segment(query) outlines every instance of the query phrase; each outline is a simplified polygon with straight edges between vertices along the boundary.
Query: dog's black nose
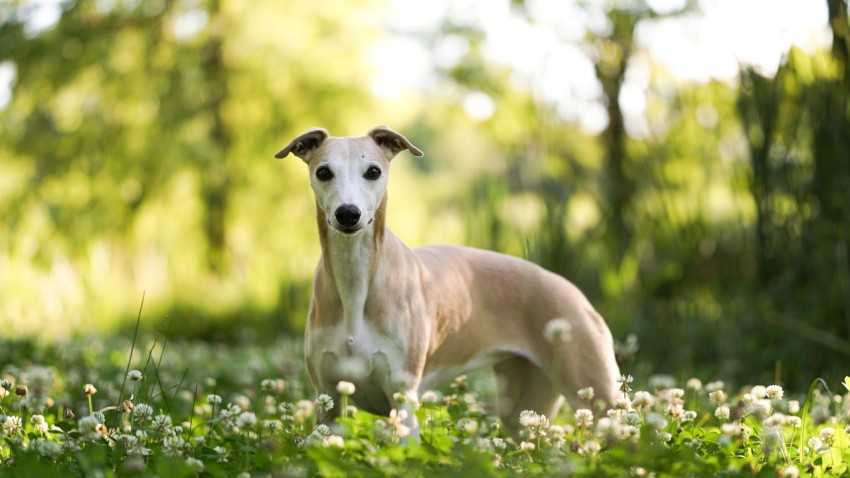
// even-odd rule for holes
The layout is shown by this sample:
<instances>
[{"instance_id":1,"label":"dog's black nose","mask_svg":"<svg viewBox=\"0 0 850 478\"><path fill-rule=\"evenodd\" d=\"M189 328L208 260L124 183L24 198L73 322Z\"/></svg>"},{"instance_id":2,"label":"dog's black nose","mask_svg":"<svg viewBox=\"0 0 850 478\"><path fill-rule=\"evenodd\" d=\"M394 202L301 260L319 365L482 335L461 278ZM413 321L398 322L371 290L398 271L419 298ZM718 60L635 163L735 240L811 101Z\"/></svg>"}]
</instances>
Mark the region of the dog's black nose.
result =
<instances>
[{"instance_id":1,"label":"dog's black nose","mask_svg":"<svg viewBox=\"0 0 850 478\"><path fill-rule=\"evenodd\" d=\"M361 212L358 207L352 204L343 204L337 208L334 214L339 224L346 227L352 227L357 224L361 216Z\"/></svg>"}]
</instances>

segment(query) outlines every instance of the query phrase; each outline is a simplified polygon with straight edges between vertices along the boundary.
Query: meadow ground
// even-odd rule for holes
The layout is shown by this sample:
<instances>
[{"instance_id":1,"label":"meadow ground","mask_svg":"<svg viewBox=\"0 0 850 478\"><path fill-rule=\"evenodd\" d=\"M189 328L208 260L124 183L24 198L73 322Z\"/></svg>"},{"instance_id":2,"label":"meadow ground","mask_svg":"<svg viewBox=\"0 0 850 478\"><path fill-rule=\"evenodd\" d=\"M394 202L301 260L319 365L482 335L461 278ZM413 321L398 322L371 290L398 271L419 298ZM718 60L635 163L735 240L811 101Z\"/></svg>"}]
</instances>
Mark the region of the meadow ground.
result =
<instances>
[{"instance_id":1,"label":"meadow ground","mask_svg":"<svg viewBox=\"0 0 850 478\"><path fill-rule=\"evenodd\" d=\"M345 395L352 387L342 383L343 403L331 403L324 397L316 397L304 373L300 338L282 337L263 346L248 331L238 342L227 345L205 342L168 341L164 336L148 337L83 338L46 346L26 339L0 342L0 476L540 476L588 475L599 476L846 476L850 454L846 381L814 379L809 390L787 391L775 383L734 388L720 381L689 380L679 383L670 376L622 377L622 399L612 410L598 410L590 389L582 391L586 408L565 409L555 418L527 412L521 416L522 439L509 439L491 412L494 385L486 373L459 379L419 398L415 412L421 425L421 443L410 442L402 411L380 418L357 410ZM328 427L321 418L329 407L341 407L345 417Z\"/></svg>"}]
</instances>

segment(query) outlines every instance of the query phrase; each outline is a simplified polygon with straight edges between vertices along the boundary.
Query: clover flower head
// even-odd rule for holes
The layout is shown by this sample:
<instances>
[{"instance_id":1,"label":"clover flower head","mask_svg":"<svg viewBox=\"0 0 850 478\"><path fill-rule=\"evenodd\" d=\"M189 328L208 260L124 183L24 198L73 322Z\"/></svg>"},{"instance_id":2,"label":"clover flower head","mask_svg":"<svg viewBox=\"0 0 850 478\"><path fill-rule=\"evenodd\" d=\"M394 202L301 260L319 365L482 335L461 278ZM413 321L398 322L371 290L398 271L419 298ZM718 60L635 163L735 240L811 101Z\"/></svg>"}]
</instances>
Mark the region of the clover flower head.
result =
<instances>
[{"instance_id":1,"label":"clover flower head","mask_svg":"<svg viewBox=\"0 0 850 478\"><path fill-rule=\"evenodd\" d=\"M334 405L334 401L329 395L325 394L320 394L315 402L318 413L324 413L328 412L333 409Z\"/></svg>"},{"instance_id":2,"label":"clover flower head","mask_svg":"<svg viewBox=\"0 0 850 478\"><path fill-rule=\"evenodd\" d=\"M589 428L593 423L594 417L593 412L587 409L579 409L575 411L574 415L577 425L581 428Z\"/></svg>"},{"instance_id":3,"label":"clover flower head","mask_svg":"<svg viewBox=\"0 0 850 478\"><path fill-rule=\"evenodd\" d=\"M778 400L783 398L784 392L781 386L777 385L771 385L765 388L765 394L767 398L774 399Z\"/></svg>"},{"instance_id":4,"label":"clover flower head","mask_svg":"<svg viewBox=\"0 0 850 478\"><path fill-rule=\"evenodd\" d=\"M20 434L23 428L23 422L21 418L17 416L10 415L6 416L2 424L3 430L7 435L15 435Z\"/></svg>"},{"instance_id":5,"label":"clover flower head","mask_svg":"<svg viewBox=\"0 0 850 478\"><path fill-rule=\"evenodd\" d=\"M703 385L701 381L697 378L690 378L686 383L686 387L695 391L700 391L703 387Z\"/></svg>"},{"instance_id":6,"label":"clover flower head","mask_svg":"<svg viewBox=\"0 0 850 478\"><path fill-rule=\"evenodd\" d=\"M709 398L712 403L716 404L720 404L725 403L728 397L726 393L722 390L716 390L709 393Z\"/></svg>"},{"instance_id":7,"label":"clover flower head","mask_svg":"<svg viewBox=\"0 0 850 478\"><path fill-rule=\"evenodd\" d=\"M550 343L554 344L567 342L571 340L572 336L572 325L566 318L558 318L548 321L544 328L544 338Z\"/></svg>"},{"instance_id":8,"label":"clover flower head","mask_svg":"<svg viewBox=\"0 0 850 478\"><path fill-rule=\"evenodd\" d=\"M588 401L593 399L594 395L594 391L593 387L587 387L579 390L577 392L578 397L584 400Z\"/></svg>"},{"instance_id":9,"label":"clover flower head","mask_svg":"<svg viewBox=\"0 0 850 478\"><path fill-rule=\"evenodd\" d=\"M133 416L136 421L144 422L150 419L153 415L153 408L149 405L145 403L138 403L133 410Z\"/></svg>"},{"instance_id":10,"label":"clover flower head","mask_svg":"<svg viewBox=\"0 0 850 478\"><path fill-rule=\"evenodd\" d=\"M632 406L638 409L651 408L655 402L655 398L649 392L643 391L639 391L634 393L634 398L632 402Z\"/></svg>"},{"instance_id":11,"label":"clover flower head","mask_svg":"<svg viewBox=\"0 0 850 478\"><path fill-rule=\"evenodd\" d=\"M346 381L340 381L337 385L337 391L342 395L348 396L352 395L355 391L355 386L353 383Z\"/></svg>"},{"instance_id":12,"label":"clover flower head","mask_svg":"<svg viewBox=\"0 0 850 478\"><path fill-rule=\"evenodd\" d=\"M730 416L730 410L728 406L718 406L715 410L714 414L716 418L720 419L721 420L728 420Z\"/></svg>"},{"instance_id":13,"label":"clover flower head","mask_svg":"<svg viewBox=\"0 0 850 478\"><path fill-rule=\"evenodd\" d=\"M338 435L331 435L323 438L321 442L322 447L327 448L344 448L345 444L343 437Z\"/></svg>"},{"instance_id":14,"label":"clover flower head","mask_svg":"<svg viewBox=\"0 0 850 478\"><path fill-rule=\"evenodd\" d=\"M47 434L49 430L49 426L44 416L43 415L35 414L30 418L30 422L33 424L33 428L35 432L42 434Z\"/></svg>"},{"instance_id":15,"label":"clover flower head","mask_svg":"<svg viewBox=\"0 0 850 478\"><path fill-rule=\"evenodd\" d=\"M83 388L83 394L86 396L91 396L97 393L97 390L94 385L89 383L90 384L85 384Z\"/></svg>"},{"instance_id":16,"label":"clover flower head","mask_svg":"<svg viewBox=\"0 0 850 478\"><path fill-rule=\"evenodd\" d=\"M211 405L217 405L222 403L222 398L220 395L214 394L208 394L206 398L207 403Z\"/></svg>"},{"instance_id":17,"label":"clover flower head","mask_svg":"<svg viewBox=\"0 0 850 478\"><path fill-rule=\"evenodd\" d=\"M127 379L131 381L132 382L138 382L142 380L143 379L143 375L141 371L135 369L131 370L127 373Z\"/></svg>"},{"instance_id":18,"label":"clover flower head","mask_svg":"<svg viewBox=\"0 0 850 478\"><path fill-rule=\"evenodd\" d=\"M257 423L257 419L256 415L252 412L245 411L241 413L237 418L235 423L238 428L243 429L249 429L254 427Z\"/></svg>"}]
</instances>

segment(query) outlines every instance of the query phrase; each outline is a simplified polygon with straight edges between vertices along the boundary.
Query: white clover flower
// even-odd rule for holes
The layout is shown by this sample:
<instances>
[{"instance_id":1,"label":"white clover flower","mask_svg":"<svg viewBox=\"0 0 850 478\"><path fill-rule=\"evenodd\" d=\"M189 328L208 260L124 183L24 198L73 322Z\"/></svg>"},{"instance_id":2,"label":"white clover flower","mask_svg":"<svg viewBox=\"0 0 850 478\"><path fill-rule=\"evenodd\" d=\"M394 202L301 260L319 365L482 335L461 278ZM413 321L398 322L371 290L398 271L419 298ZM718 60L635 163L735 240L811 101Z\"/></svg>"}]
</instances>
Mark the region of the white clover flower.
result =
<instances>
[{"instance_id":1,"label":"white clover flower","mask_svg":"<svg viewBox=\"0 0 850 478\"><path fill-rule=\"evenodd\" d=\"M100 424L94 416L87 416L80 419L77 423L79 432L83 440L92 441L97 440L101 436L98 430Z\"/></svg>"},{"instance_id":2,"label":"white clover flower","mask_svg":"<svg viewBox=\"0 0 850 478\"><path fill-rule=\"evenodd\" d=\"M720 404L725 403L728 397L726 393L722 390L716 390L709 393L709 397L711 402L715 404Z\"/></svg>"},{"instance_id":3,"label":"white clover flower","mask_svg":"<svg viewBox=\"0 0 850 478\"><path fill-rule=\"evenodd\" d=\"M21 418L17 416L6 416L3 422L3 431L8 435L16 435L22 432L23 426L23 422Z\"/></svg>"},{"instance_id":4,"label":"white clover flower","mask_svg":"<svg viewBox=\"0 0 850 478\"><path fill-rule=\"evenodd\" d=\"M206 399L208 404L213 405L217 405L222 403L222 397L216 394L210 394L209 396L208 394Z\"/></svg>"},{"instance_id":5,"label":"white clover flower","mask_svg":"<svg viewBox=\"0 0 850 478\"><path fill-rule=\"evenodd\" d=\"M434 405L438 404L440 400L438 394L433 391L428 391L424 392L420 398L420 403L424 405Z\"/></svg>"},{"instance_id":6,"label":"white clover flower","mask_svg":"<svg viewBox=\"0 0 850 478\"><path fill-rule=\"evenodd\" d=\"M163 432L168 431L172 428L172 420L170 416L164 414L160 414L153 418L152 426L156 429Z\"/></svg>"},{"instance_id":7,"label":"white clover flower","mask_svg":"<svg viewBox=\"0 0 850 478\"><path fill-rule=\"evenodd\" d=\"M169 435L163 438L163 452L165 456L174 457L181 457L183 454L186 447L187 443L181 436Z\"/></svg>"},{"instance_id":8,"label":"white clover flower","mask_svg":"<svg viewBox=\"0 0 850 478\"><path fill-rule=\"evenodd\" d=\"M403 409L400 410L392 409L389 416L387 423L395 435L400 438L404 438L410 434L410 428L403 423L408 417L407 411Z\"/></svg>"},{"instance_id":9,"label":"white clover flower","mask_svg":"<svg viewBox=\"0 0 850 478\"><path fill-rule=\"evenodd\" d=\"M633 410L626 413L623 417L623 423L633 426L639 426L642 421L640 414Z\"/></svg>"},{"instance_id":10,"label":"white clover flower","mask_svg":"<svg viewBox=\"0 0 850 478\"><path fill-rule=\"evenodd\" d=\"M754 404L757 400L756 396L750 393L747 393L743 395L741 399L743 404L749 406Z\"/></svg>"},{"instance_id":11,"label":"white clover flower","mask_svg":"<svg viewBox=\"0 0 850 478\"><path fill-rule=\"evenodd\" d=\"M726 423L722 424L720 428L722 433L727 436L733 437L742 434L742 429L741 424L737 422Z\"/></svg>"},{"instance_id":12,"label":"white clover flower","mask_svg":"<svg viewBox=\"0 0 850 478\"><path fill-rule=\"evenodd\" d=\"M710 393L711 392L723 389L725 388L725 383L722 381L717 380L719 381L714 381L710 382L707 384L705 386L706 391Z\"/></svg>"},{"instance_id":13,"label":"white clover flower","mask_svg":"<svg viewBox=\"0 0 850 478\"><path fill-rule=\"evenodd\" d=\"M578 390L577 393L578 397L584 400L585 400L589 401L593 399L594 395L594 391L593 387L588 387Z\"/></svg>"},{"instance_id":14,"label":"white clover flower","mask_svg":"<svg viewBox=\"0 0 850 478\"><path fill-rule=\"evenodd\" d=\"M589 440L582 446L581 451L584 453L591 456L595 455L601 451L601 445L597 442L593 440Z\"/></svg>"},{"instance_id":15,"label":"white clover flower","mask_svg":"<svg viewBox=\"0 0 850 478\"><path fill-rule=\"evenodd\" d=\"M574 415L577 425L581 428L588 428L592 426L594 419L593 412L587 409L579 409L575 411Z\"/></svg>"},{"instance_id":16,"label":"white clover flower","mask_svg":"<svg viewBox=\"0 0 850 478\"><path fill-rule=\"evenodd\" d=\"M252 412L246 412L241 413L237 418L235 423L237 428L244 429L248 429L252 428L256 425L257 421L256 415Z\"/></svg>"},{"instance_id":17,"label":"white clover flower","mask_svg":"<svg viewBox=\"0 0 850 478\"><path fill-rule=\"evenodd\" d=\"M671 433L660 431L656 433L658 437L661 442L666 443L670 442L673 438Z\"/></svg>"},{"instance_id":18,"label":"white clover flower","mask_svg":"<svg viewBox=\"0 0 850 478\"><path fill-rule=\"evenodd\" d=\"M767 388L761 385L757 385L752 387L750 393L758 399L762 399L766 398L767 394Z\"/></svg>"},{"instance_id":19,"label":"white clover flower","mask_svg":"<svg viewBox=\"0 0 850 478\"><path fill-rule=\"evenodd\" d=\"M217 461L220 462L227 462L227 458L226 456L228 451L225 447L221 446L217 446L213 448L213 450L217 456Z\"/></svg>"},{"instance_id":20,"label":"white clover flower","mask_svg":"<svg viewBox=\"0 0 850 478\"><path fill-rule=\"evenodd\" d=\"M781 413L775 413L767 417L763 422L765 426L785 426L788 422L788 417Z\"/></svg>"},{"instance_id":21,"label":"white clover flower","mask_svg":"<svg viewBox=\"0 0 850 478\"><path fill-rule=\"evenodd\" d=\"M730 416L730 410L728 406L718 406L715 410L714 414L716 418L720 419L721 420L728 420Z\"/></svg>"},{"instance_id":22,"label":"white clover flower","mask_svg":"<svg viewBox=\"0 0 850 478\"><path fill-rule=\"evenodd\" d=\"M343 437L338 435L332 435L322 438L321 443L322 447L327 448L344 448L345 444Z\"/></svg>"},{"instance_id":23,"label":"white clover flower","mask_svg":"<svg viewBox=\"0 0 850 478\"><path fill-rule=\"evenodd\" d=\"M527 451L532 451L536 449L536 445L534 443L526 441L522 441L519 446L519 450L529 452Z\"/></svg>"},{"instance_id":24,"label":"white clover flower","mask_svg":"<svg viewBox=\"0 0 850 478\"><path fill-rule=\"evenodd\" d=\"M619 410L622 410L627 411L631 409L631 402L628 398L624 397L618 397L614 404L614 407Z\"/></svg>"},{"instance_id":25,"label":"white clover flower","mask_svg":"<svg viewBox=\"0 0 850 478\"><path fill-rule=\"evenodd\" d=\"M792 426L793 428L800 429L802 425L802 419L799 417L793 416L789 416L791 417L787 417L786 421L788 425Z\"/></svg>"},{"instance_id":26,"label":"white clover flower","mask_svg":"<svg viewBox=\"0 0 850 478\"><path fill-rule=\"evenodd\" d=\"M62 452L62 448L60 444L53 441L47 440L38 440L35 446L36 452L41 456L48 459L55 459L60 456Z\"/></svg>"},{"instance_id":27,"label":"white clover flower","mask_svg":"<svg viewBox=\"0 0 850 478\"><path fill-rule=\"evenodd\" d=\"M825 427L819 431L819 436L823 443L827 445L831 444L835 434L835 430L831 427Z\"/></svg>"},{"instance_id":28,"label":"white clover flower","mask_svg":"<svg viewBox=\"0 0 850 478\"><path fill-rule=\"evenodd\" d=\"M47 434L49 430L49 426L45 419L44 415L34 415L30 418L30 422L33 424L33 428L36 433L43 434Z\"/></svg>"},{"instance_id":29,"label":"white clover flower","mask_svg":"<svg viewBox=\"0 0 850 478\"><path fill-rule=\"evenodd\" d=\"M498 437L494 437L496 438L493 438L492 443L493 447L497 450L503 451L505 450L507 446L507 442L503 439Z\"/></svg>"},{"instance_id":30,"label":"white clover flower","mask_svg":"<svg viewBox=\"0 0 850 478\"><path fill-rule=\"evenodd\" d=\"M807 442L808 447L813 450L817 452L818 452L824 448L824 445L822 441L819 437L814 437L809 438Z\"/></svg>"},{"instance_id":31,"label":"white clover flower","mask_svg":"<svg viewBox=\"0 0 850 478\"><path fill-rule=\"evenodd\" d=\"M792 414L796 414L799 413L800 409L800 404L798 400L789 400L788 403L788 413Z\"/></svg>"},{"instance_id":32,"label":"white clover flower","mask_svg":"<svg viewBox=\"0 0 850 478\"><path fill-rule=\"evenodd\" d=\"M127 379L133 382L137 382L142 380L143 379L143 375L141 371L134 369L135 370L130 370L127 374Z\"/></svg>"},{"instance_id":33,"label":"white clover flower","mask_svg":"<svg viewBox=\"0 0 850 478\"><path fill-rule=\"evenodd\" d=\"M683 412L682 417L682 421L685 422L691 421L696 419L698 415L697 411L687 410Z\"/></svg>"},{"instance_id":34,"label":"white clover flower","mask_svg":"<svg viewBox=\"0 0 850 478\"><path fill-rule=\"evenodd\" d=\"M519 418L519 422L522 427L527 428L538 427L541 423L541 417L542 416L531 410L525 410L520 413Z\"/></svg>"},{"instance_id":35,"label":"white clover flower","mask_svg":"<svg viewBox=\"0 0 850 478\"><path fill-rule=\"evenodd\" d=\"M340 381L337 385L337 391L342 395L349 396L355 394L355 386L353 383L346 381Z\"/></svg>"},{"instance_id":36,"label":"white clover flower","mask_svg":"<svg viewBox=\"0 0 850 478\"><path fill-rule=\"evenodd\" d=\"M7 379L3 379L1 380L0 381L0 385L3 389L10 390L14 387L14 383L11 381Z\"/></svg>"},{"instance_id":37,"label":"white clover flower","mask_svg":"<svg viewBox=\"0 0 850 478\"><path fill-rule=\"evenodd\" d=\"M654 406L655 400L653 396L649 392L643 391L639 391L634 393L634 399L632 403L632 406L637 409L650 408Z\"/></svg>"},{"instance_id":38,"label":"white clover flower","mask_svg":"<svg viewBox=\"0 0 850 478\"><path fill-rule=\"evenodd\" d=\"M556 344L570 341L572 337L572 326L568 320L564 318L559 318L548 321L544 328L544 338L550 343Z\"/></svg>"},{"instance_id":39,"label":"white clover flower","mask_svg":"<svg viewBox=\"0 0 850 478\"><path fill-rule=\"evenodd\" d=\"M798 478L800 473L797 467L793 465L790 465L782 470L779 474L780 478Z\"/></svg>"},{"instance_id":40,"label":"white clover flower","mask_svg":"<svg viewBox=\"0 0 850 478\"><path fill-rule=\"evenodd\" d=\"M456 425L456 428L465 435L472 436L477 434L479 427L479 423L477 420L465 417L460 419L459 419Z\"/></svg>"},{"instance_id":41,"label":"white clover flower","mask_svg":"<svg viewBox=\"0 0 850 478\"><path fill-rule=\"evenodd\" d=\"M690 378L686 383L686 387L695 391L700 391L703 387L702 381L697 378Z\"/></svg>"},{"instance_id":42,"label":"white clover flower","mask_svg":"<svg viewBox=\"0 0 850 478\"><path fill-rule=\"evenodd\" d=\"M767 398L774 399L782 399L784 394L782 387L778 385L769 385L765 390L765 394Z\"/></svg>"},{"instance_id":43,"label":"white clover flower","mask_svg":"<svg viewBox=\"0 0 850 478\"><path fill-rule=\"evenodd\" d=\"M190 468L196 473L200 473L204 471L204 464L200 459L189 457L185 460L185 464Z\"/></svg>"},{"instance_id":44,"label":"white clover flower","mask_svg":"<svg viewBox=\"0 0 850 478\"><path fill-rule=\"evenodd\" d=\"M136 421L143 422L151 419L153 415L153 408L149 405L145 403L137 403L133 411L133 416Z\"/></svg>"},{"instance_id":45,"label":"white clover flower","mask_svg":"<svg viewBox=\"0 0 850 478\"><path fill-rule=\"evenodd\" d=\"M315 402L316 406L317 413L326 413L333 409L334 405L334 401L329 395L325 394L320 394Z\"/></svg>"}]
</instances>

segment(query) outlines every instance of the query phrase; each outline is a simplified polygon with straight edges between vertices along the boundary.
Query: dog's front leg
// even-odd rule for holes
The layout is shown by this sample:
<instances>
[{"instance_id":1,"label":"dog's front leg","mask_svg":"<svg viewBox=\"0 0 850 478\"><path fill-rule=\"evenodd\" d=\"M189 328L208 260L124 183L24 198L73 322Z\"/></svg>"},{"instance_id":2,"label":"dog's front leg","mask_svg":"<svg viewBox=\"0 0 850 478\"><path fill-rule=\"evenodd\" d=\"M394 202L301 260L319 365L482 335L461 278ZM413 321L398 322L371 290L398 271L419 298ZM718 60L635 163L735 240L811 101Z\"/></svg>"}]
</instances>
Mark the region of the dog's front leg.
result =
<instances>
[{"instance_id":1,"label":"dog's front leg","mask_svg":"<svg viewBox=\"0 0 850 478\"><path fill-rule=\"evenodd\" d=\"M392 407L389 419L390 431L405 443L420 443L420 437L419 424L415 413L418 406L418 394L417 390L421 375L421 370L419 373L407 371L400 368L397 362L393 364L385 353L379 351L375 356L375 368L381 378L381 386Z\"/></svg>"}]
</instances>

